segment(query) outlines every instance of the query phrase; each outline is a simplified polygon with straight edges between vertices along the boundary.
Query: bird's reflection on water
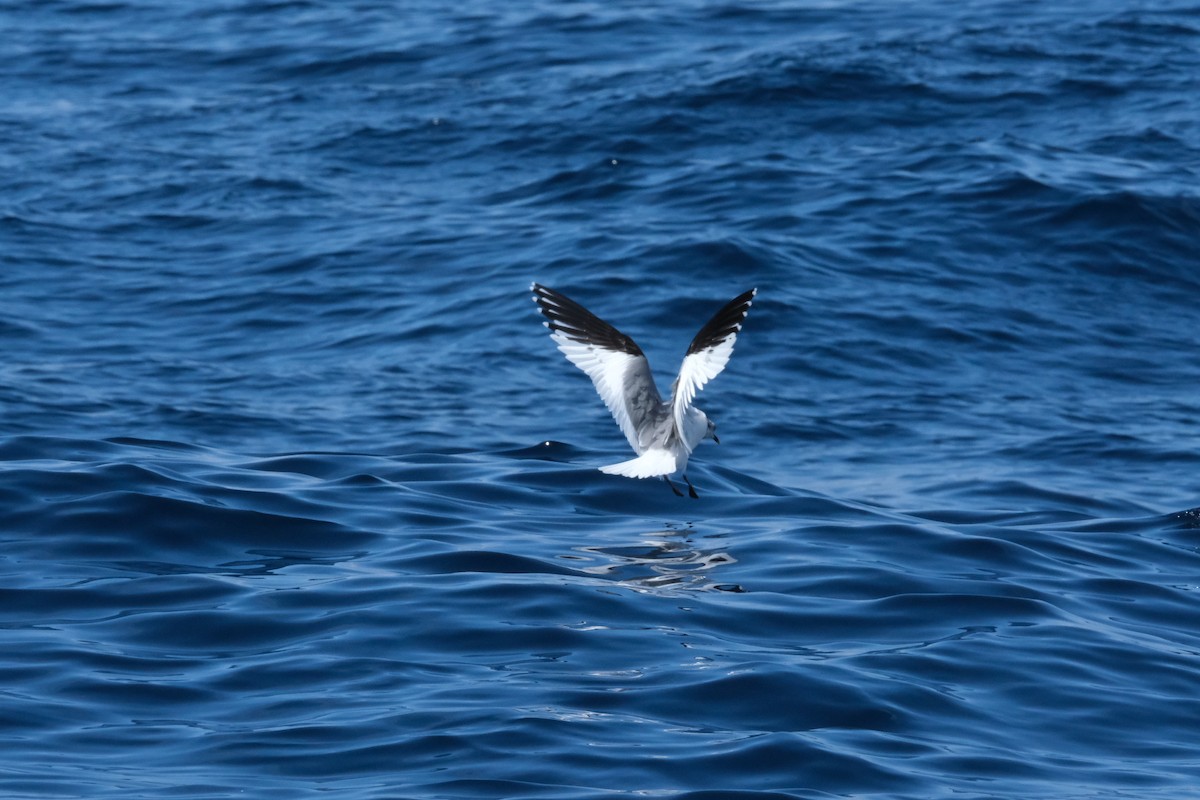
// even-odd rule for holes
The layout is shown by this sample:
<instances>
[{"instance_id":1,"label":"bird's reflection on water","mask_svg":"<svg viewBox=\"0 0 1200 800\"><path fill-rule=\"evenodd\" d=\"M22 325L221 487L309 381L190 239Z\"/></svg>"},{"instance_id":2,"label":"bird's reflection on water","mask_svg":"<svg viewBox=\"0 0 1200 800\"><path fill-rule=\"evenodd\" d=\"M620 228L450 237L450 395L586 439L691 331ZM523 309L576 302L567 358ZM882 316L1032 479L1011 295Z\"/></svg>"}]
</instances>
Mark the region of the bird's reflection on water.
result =
<instances>
[{"instance_id":1,"label":"bird's reflection on water","mask_svg":"<svg viewBox=\"0 0 1200 800\"><path fill-rule=\"evenodd\" d=\"M701 536L689 525L648 532L640 542L627 545L576 547L568 559L593 563L576 567L579 571L603 577L629 585L648 589L681 588L741 592L742 588L736 584L720 583L714 580L714 572L721 566L734 563L736 559L721 547L723 535Z\"/></svg>"}]
</instances>

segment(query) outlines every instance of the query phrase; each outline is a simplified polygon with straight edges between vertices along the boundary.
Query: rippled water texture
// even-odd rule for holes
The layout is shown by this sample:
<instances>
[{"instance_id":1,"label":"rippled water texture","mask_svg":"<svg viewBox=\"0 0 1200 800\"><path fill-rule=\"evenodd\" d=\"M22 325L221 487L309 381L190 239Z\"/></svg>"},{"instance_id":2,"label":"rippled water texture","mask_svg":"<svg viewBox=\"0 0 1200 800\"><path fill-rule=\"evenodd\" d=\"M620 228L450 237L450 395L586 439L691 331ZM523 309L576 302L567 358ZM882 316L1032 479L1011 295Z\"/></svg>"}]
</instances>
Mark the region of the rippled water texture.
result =
<instances>
[{"instance_id":1,"label":"rippled water texture","mask_svg":"<svg viewBox=\"0 0 1200 800\"><path fill-rule=\"evenodd\" d=\"M1200 449L1200 117L1200 8L1182 3L577 3L15 2L0 5L0 421L0 796L7 798L683 798L1200 798ZM760 290L727 370L699 396L723 443L699 448L688 470L701 498L596 472L629 452L587 380L554 350L526 290L533 279L566 292L638 339L665 390L692 333L722 302L755 285Z\"/></svg>"}]
</instances>

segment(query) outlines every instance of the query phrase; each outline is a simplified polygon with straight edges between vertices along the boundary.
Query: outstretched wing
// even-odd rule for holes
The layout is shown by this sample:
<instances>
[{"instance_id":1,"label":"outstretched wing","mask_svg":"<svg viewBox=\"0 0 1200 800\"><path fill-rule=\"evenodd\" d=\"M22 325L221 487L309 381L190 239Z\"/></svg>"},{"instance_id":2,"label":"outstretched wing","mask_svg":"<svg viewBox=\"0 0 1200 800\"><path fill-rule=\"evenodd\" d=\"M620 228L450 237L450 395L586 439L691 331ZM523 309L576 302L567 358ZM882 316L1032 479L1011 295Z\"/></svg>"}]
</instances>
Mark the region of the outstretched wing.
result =
<instances>
[{"instance_id":1,"label":"outstretched wing","mask_svg":"<svg viewBox=\"0 0 1200 800\"><path fill-rule=\"evenodd\" d=\"M684 421L697 393L709 381L722 371L730 359L737 334L757 292L754 288L740 295L721 308L697 333L690 345L673 388L672 411L676 427L681 434L685 430Z\"/></svg>"},{"instance_id":2,"label":"outstretched wing","mask_svg":"<svg viewBox=\"0 0 1200 800\"><path fill-rule=\"evenodd\" d=\"M652 432L653 412L663 404L644 355L634 340L560 293L535 283L531 287L533 298L548 321L544 323L563 354L590 377L596 389L633 448L640 455L649 444L649 436Z\"/></svg>"}]
</instances>

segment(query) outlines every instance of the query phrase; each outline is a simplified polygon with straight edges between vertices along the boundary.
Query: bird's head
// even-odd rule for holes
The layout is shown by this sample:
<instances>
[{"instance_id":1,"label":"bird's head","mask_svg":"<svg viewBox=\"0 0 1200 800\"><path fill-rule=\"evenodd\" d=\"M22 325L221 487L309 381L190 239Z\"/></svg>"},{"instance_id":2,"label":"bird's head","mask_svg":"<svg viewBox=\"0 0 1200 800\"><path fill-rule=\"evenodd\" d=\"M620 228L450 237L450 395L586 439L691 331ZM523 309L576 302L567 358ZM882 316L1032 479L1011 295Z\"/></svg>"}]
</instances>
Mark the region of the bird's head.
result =
<instances>
[{"instance_id":1,"label":"bird's head","mask_svg":"<svg viewBox=\"0 0 1200 800\"><path fill-rule=\"evenodd\" d=\"M716 434L716 423L711 419L706 419L707 423L707 429L704 438L714 440L715 443L719 444L720 442Z\"/></svg>"}]
</instances>

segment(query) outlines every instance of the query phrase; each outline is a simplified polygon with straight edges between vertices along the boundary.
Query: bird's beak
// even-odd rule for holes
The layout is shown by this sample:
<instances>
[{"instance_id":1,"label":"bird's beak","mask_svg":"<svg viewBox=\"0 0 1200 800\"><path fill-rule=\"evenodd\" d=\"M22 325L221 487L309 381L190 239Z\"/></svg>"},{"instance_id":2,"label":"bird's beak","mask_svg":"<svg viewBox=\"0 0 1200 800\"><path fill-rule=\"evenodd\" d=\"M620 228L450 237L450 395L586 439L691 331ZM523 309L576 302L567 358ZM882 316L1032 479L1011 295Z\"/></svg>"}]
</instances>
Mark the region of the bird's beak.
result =
<instances>
[{"instance_id":1,"label":"bird's beak","mask_svg":"<svg viewBox=\"0 0 1200 800\"><path fill-rule=\"evenodd\" d=\"M720 440L714 432L713 437L712 437L715 443L720 444Z\"/></svg>"}]
</instances>

